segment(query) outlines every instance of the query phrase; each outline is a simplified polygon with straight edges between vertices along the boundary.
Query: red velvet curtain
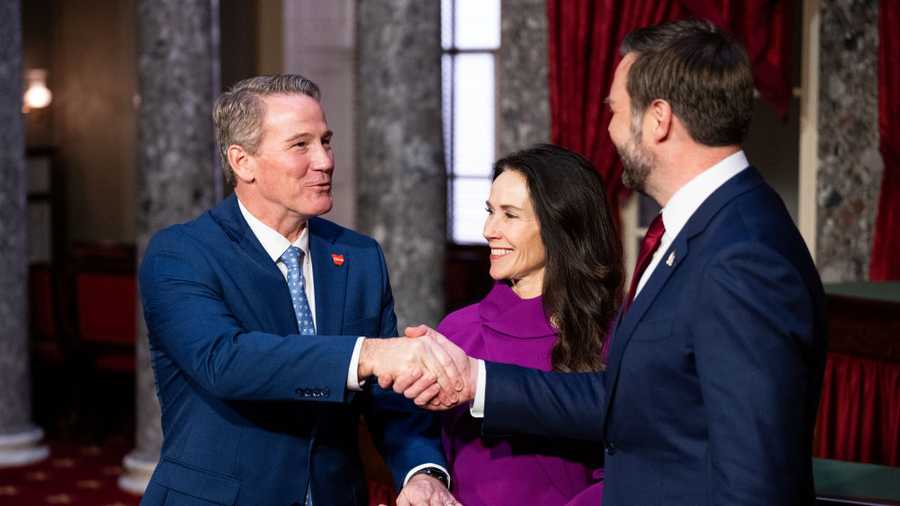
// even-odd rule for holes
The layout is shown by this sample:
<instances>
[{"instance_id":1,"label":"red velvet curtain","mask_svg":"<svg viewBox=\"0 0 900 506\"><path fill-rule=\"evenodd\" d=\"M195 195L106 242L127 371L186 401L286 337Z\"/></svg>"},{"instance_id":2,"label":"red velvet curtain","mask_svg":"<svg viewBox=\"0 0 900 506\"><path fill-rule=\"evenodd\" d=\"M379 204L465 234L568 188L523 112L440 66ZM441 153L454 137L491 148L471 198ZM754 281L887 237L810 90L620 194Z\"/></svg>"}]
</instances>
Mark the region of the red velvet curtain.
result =
<instances>
[{"instance_id":1,"label":"red velvet curtain","mask_svg":"<svg viewBox=\"0 0 900 506\"><path fill-rule=\"evenodd\" d=\"M829 353L825 371L814 444L814 453L816 457L895 466L900 466L900 363L863 358L839 353Z\"/></svg>"},{"instance_id":2,"label":"red velvet curtain","mask_svg":"<svg viewBox=\"0 0 900 506\"><path fill-rule=\"evenodd\" d=\"M757 88L782 114L786 111L790 98L787 2L772 0L664 0L652 2L641 0L547 0L549 68L549 86L552 141L581 153L592 161L603 179L611 206L615 209L628 192L621 183L621 165L607 133L610 114L603 101L610 89L615 68L619 61L618 48L624 36L635 28L686 17L706 18L732 32L745 43L752 61Z\"/></svg>"},{"instance_id":3,"label":"red velvet curtain","mask_svg":"<svg viewBox=\"0 0 900 506\"><path fill-rule=\"evenodd\" d=\"M882 0L880 6L879 82L878 84L880 145L884 166L870 267L870 279L875 281L900 280L900 120L900 40L894 31L900 22L900 4L895 0Z\"/></svg>"}]
</instances>

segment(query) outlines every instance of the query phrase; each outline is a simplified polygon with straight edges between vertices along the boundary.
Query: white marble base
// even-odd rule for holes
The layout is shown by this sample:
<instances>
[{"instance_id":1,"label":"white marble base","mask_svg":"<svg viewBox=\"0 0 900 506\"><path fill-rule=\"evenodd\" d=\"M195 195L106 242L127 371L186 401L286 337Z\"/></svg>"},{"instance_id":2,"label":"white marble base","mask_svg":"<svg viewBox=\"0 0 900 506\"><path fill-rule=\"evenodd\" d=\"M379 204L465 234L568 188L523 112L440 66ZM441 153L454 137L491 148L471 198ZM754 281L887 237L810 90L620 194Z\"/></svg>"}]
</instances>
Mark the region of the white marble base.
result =
<instances>
[{"instance_id":1,"label":"white marble base","mask_svg":"<svg viewBox=\"0 0 900 506\"><path fill-rule=\"evenodd\" d=\"M40 444L44 434L42 430L36 426L23 432L12 434L0 435L0 467L25 466L43 460L49 456L49 448L45 445Z\"/></svg>"},{"instance_id":2,"label":"white marble base","mask_svg":"<svg viewBox=\"0 0 900 506\"><path fill-rule=\"evenodd\" d=\"M132 453L125 456L123 463L124 469L124 473L119 477L118 484L119 488L133 494L142 495L145 491L157 463L157 461L146 460L144 457Z\"/></svg>"}]
</instances>

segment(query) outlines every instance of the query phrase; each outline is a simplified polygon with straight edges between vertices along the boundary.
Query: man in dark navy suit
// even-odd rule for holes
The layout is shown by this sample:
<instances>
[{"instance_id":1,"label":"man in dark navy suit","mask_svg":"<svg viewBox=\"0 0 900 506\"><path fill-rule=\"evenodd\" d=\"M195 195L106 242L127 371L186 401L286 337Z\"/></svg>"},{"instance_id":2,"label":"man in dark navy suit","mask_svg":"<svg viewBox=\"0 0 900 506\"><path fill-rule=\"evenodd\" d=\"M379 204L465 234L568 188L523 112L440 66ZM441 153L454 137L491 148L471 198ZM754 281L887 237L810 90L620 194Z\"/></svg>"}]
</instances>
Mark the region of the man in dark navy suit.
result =
<instances>
[{"instance_id":1,"label":"man in dark navy suit","mask_svg":"<svg viewBox=\"0 0 900 506\"><path fill-rule=\"evenodd\" d=\"M482 416L484 433L526 433L603 442L606 449L604 506L670 505L810 505L814 499L811 459L811 443L826 349L822 286L813 262L782 201L748 162L740 147L749 126L753 107L753 79L747 55L735 41L708 22L684 21L636 30L625 39L608 100L613 115L608 131L624 162L624 183L656 200L663 210L650 226L624 306L607 344L611 345L606 372L587 374L547 373L464 358L460 351L430 330L418 329L443 343L469 378L462 399L473 399L472 415ZM424 403L430 394L411 389L407 394Z\"/></svg>"},{"instance_id":2,"label":"man in dark navy suit","mask_svg":"<svg viewBox=\"0 0 900 506\"><path fill-rule=\"evenodd\" d=\"M299 75L263 76L242 81L216 101L214 116L217 138L228 181L234 186L234 194L195 220L160 231L150 242L140 269L140 285L162 415L163 442L160 460L143 498L143 505L367 505L365 479L358 451L357 431L359 416L363 413L401 491L397 504L454 504L432 415L416 409L406 399L364 381L374 375L387 386L400 371L413 372L404 376L433 392L457 388L439 360L448 361L442 350L430 355L423 346L426 340L363 338L397 335L392 295L382 251L376 241L317 217L331 209L334 161L329 130L315 84ZM455 394L441 396L451 403Z\"/></svg>"}]
</instances>

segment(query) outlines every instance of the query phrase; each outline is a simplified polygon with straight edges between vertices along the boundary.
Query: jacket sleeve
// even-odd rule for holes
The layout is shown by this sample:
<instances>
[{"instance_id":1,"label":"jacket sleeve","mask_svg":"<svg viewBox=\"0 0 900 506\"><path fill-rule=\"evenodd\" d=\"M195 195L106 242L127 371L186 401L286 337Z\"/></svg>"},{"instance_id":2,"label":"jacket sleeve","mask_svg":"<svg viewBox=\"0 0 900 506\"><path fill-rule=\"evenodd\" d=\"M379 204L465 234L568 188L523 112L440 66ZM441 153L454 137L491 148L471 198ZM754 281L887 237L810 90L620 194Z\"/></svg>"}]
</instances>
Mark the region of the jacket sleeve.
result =
<instances>
[{"instance_id":1,"label":"jacket sleeve","mask_svg":"<svg viewBox=\"0 0 900 506\"><path fill-rule=\"evenodd\" d=\"M483 433L496 435L523 434L598 442L602 440L601 427L606 400L605 373L569 373L547 372L511 365L486 362L485 416L482 425Z\"/></svg>"},{"instance_id":2,"label":"jacket sleeve","mask_svg":"<svg viewBox=\"0 0 900 506\"><path fill-rule=\"evenodd\" d=\"M366 421L376 445L392 472L396 489L400 490L409 471L421 464L435 464L448 468L441 447L439 422L436 416L415 406L411 401L391 390L382 390L374 379L370 379L367 386L370 394L366 399L365 410ZM397 320L394 310L394 303L387 269L381 249L378 246L377 251L381 267L382 283L382 306L380 335L375 337L390 337L397 336Z\"/></svg>"},{"instance_id":3,"label":"jacket sleeve","mask_svg":"<svg viewBox=\"0 0 900 506\"><path fill-rule=\"evenodd\" d=\"M173 229L167 229L157 235L148 247L139 271L140 292L154 360L173 360L177 366L175 374L186 374L210 394L222 399L293 400L341 402L346 401L346 374L356 337L344 336L305 336L301 339L245 329L231 312L222 292L220 281L196 242ZM168 378L158 376L157 381L163 385Z\"/></svg>"},{"instance_id":4,"label":"jacket sleeve","mask_svg":"<svg viewBox=\"0 0 900 506\"><path fill-rule=\"evenodd\" d=\"M710 502L714 504L794 504L807 501L806 478L810 464L810 425L816 398L813 369L815 305L809 286L786 258L771 249L751 244L737 244L717 254L705 271L696 308L703 312L691 320L697 369L709 430L709 473L712 486Z\"/></svg>"}]
</instances>

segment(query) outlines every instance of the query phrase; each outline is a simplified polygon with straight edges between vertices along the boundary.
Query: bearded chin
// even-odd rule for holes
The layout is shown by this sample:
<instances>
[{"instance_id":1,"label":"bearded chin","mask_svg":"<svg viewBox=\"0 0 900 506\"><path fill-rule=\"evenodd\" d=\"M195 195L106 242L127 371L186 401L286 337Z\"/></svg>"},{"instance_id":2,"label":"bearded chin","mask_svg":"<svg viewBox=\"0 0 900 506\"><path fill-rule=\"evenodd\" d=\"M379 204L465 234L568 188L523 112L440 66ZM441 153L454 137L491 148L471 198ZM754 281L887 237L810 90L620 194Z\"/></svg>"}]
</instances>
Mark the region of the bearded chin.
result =
<instances>
[{"instance_id":1,"label":"bearded chin","mask_svg":"<svg viewBox=\"0 0 900 506\"><path fill-rule=\"evenodd\" d=\"M618 150L623 165L622 182L625 187L638 192L644 193L646 180L651 170L651 161L646 153L641 153L638 146L631 146Z\"/></svg>"}]
</instances>

